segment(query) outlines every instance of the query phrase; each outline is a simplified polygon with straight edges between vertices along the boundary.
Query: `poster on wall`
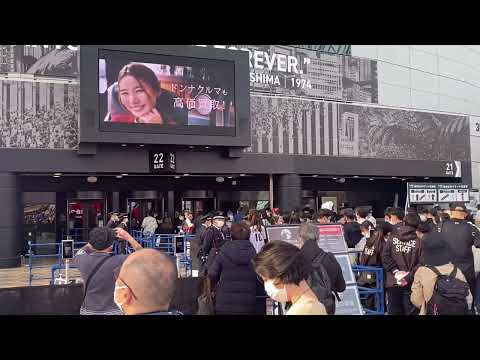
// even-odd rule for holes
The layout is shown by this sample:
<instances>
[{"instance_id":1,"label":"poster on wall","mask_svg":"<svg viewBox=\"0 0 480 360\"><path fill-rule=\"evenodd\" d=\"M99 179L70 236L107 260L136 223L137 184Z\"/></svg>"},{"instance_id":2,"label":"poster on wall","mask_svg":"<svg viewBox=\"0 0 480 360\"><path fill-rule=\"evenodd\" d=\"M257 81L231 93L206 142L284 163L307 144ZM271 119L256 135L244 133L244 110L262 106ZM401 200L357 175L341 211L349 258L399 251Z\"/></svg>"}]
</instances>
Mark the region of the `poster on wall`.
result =
<instances>
[{"instance_id":1,"label":"poster on wall","mask_svg":"<svg viewBox=\"0 0 480 360\"><path fill-rule=\"evenodd\" d=\"M40 75L52 77L70 77L75 78L79 75L78 66L78 45L0 45L0 73L20 73Z\"/></svg>"},{"instance_id":2,"label":"poster on wall","mask_svg":"<svg viewBox=\"0 0 480 360\"><path fill-rule=\"evenodd\" d=\"M469 123L467 116L444 114L345 104L316 100L292 98L274 98L265 95L251 94L251 105L252 146L245 151L255 153L321 156L340 156L385 159L423 160L438 161L438 176L451 177L461 176L461 161L470 161Z\"/></svg>"},{"instance_id":3,"label":"poster on wall","mask_svg":"<svg viewBox=\"0 0 480 360\"><path fill-rule=\"evenodd\" d=\"M196 45L198 46L223 48L235 51L248 51L250 60L250 84L252 92L299 96L304 97L372 103L378 103L377 61L340 55L326 52L320 48L310 49L303 47L284 45Z\"/></svg>"}]
</instances>

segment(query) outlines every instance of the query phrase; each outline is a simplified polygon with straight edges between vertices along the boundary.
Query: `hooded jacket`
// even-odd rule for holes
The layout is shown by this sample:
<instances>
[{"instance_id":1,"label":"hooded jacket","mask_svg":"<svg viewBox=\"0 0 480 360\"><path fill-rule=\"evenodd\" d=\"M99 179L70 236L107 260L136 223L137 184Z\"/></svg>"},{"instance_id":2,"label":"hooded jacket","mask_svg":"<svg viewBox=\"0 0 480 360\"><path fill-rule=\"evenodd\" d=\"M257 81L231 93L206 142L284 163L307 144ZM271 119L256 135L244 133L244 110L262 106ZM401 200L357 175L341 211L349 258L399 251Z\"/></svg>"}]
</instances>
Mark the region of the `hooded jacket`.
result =
<instances>
[{"instance_id":1,"label":"hooded jacket","mask_svg":"<svg viewBox=\"0 0 480 360\"><path fill-rule=\"evenodd\" d=\"M385 244L382 256L382 261L386 274L386 288L398 287L394 274L396 270L410 272L405 279L406 279L408 283L407 286L411 286L415 273L420 265L420 260L422 256L422 251L421 240L417 237L415 228L411 227L412 226L401 225L393 233L389 235Z\"/></svg>"},{"instance_id":2,"label":"hooded jacket","mask_svg":"<svg viewBox=\"0 0 480 360\"><path fill-rule=\"evenodd\" d=\"M255 249L248 239L246 240L236 240L225 243L216 257L213 263L208 269L208 274L215 289L215 309L217 314L255 314L256 310L256 299L259 282L251 261L255 257L256 253Z\"/></svg>"},{"instance_id":3,"label":"hooded jacket","mask_svg":"<svg viewBox=\"0 0 480 360\"><path fill-rule=\"evenodd\" d=\"M375 236L372 238L368 239L366 243L360 256L360 260L359 264L363 266L382 267L382 255L385 244L385 241L383 237Z\"/></svg>"}]
</instances>

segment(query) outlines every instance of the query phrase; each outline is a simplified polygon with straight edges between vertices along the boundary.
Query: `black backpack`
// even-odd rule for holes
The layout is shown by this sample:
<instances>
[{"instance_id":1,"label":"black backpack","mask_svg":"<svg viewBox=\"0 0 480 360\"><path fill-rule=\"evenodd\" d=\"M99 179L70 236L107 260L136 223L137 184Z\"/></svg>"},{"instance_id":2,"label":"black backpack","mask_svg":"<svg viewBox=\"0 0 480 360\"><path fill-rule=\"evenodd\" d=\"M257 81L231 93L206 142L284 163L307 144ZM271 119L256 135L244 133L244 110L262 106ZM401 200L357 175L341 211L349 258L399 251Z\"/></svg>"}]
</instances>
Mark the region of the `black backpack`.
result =
<instances>
[{"instance_id":1,"label":"black backpack","mask_svg":"<svg viewBox=\"0 0 480 360\"><path fill-rule=\"evenodd\" d=\"M434 266L426 266L437 275L432 297L431 298L426 305L426 311L427 315L464 315L469 314L468 308L467 297L469 293L469 287L467 283L461 280L456 278L457 267L455 265L452 272L448 275L443 275Z\"/></svg>"},{"instance_id":2,"label":"black backpack","mask_svg":"<svg viewBox=\"0 0 480 360\"><path fill-rule=\"evenodd\" d=\"M323 252L313 260L312 265L312 270L307 280L308 284L319 300L325 307L327 314L333 315L335 311L335 299L332 294L332 288L330 279L328 274L325 268L322 263L327 253Z\"/></svg>"}]
</instances>

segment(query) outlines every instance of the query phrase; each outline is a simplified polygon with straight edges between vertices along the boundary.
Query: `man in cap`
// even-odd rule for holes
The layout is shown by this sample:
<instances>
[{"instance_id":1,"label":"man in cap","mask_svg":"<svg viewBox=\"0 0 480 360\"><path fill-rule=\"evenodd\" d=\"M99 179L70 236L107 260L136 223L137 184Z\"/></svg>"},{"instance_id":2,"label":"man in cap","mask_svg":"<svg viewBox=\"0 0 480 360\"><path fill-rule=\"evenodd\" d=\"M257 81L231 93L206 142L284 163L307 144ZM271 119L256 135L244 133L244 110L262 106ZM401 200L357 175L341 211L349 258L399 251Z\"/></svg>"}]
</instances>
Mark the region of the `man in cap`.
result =
<instances>
[{"instance_id":1,"label":"man in cap","mask_svg":"<svg viewBox=\"0 0 480 360\"><path fill-rule=\"evenodd\" d=\"M469 285L471 292L475 298L475 277L474 260L472 246L480 248L480 233L477 227L469 223L465 220L468 214L468 211L464 203L456 202L450 205L450 219L443 221L440 225L439 229L443 234L452 251L453 257L453 263L460 268L466 279Z\"/></svg>"},{"instance_id":2,"label":"man in cap","mask_svg":"<svg viewBox=\"0 0 480 360\"><path fill-rule=\"evenodd\" d=\"M113 300L113 293L115 285L114 269L119 268L127 256L123 255L113 256L112 251L114 239L119 238L128 241L135 251L143 247L129 234L121 228L113 229L104 227L102 228L95 228L90 231L88 244L78 251L72 262L75 265L79 268L84 284L84 298L80 312L81 315L111 315L120 314L118 309Z\"/></svg>"},{"instance_id":3,"label":"man in cap","mask_svg":"<svg viewBox=\"0 0 480 360\"><path fill-rule=\"evenodd\" d=\"M154 249L143 249L129 256L123 263L119 271L115 273L116 282L112 293L115 304L121 312L126 315L182 315L177 310L169 311L171 301L174 297L178 278L176 264L164 253Z\"/></svg>"},{"instance_id":4,"label":"man in cap","mask_svg":"<svg viewBox=\"0 0 480 360\"><path fill-rule=\"evenodd\" d=\"M225 233L224 227L225 225L225 216L218 214L213 217L213 225L205 231L204 235L204 239L201 247L203 255L207 257L205 264L205 269L208 269L208 266L213 263L213 259L218 253L220 249L228 239Z\"/></svg>"},{"instance_id":5,"label":"man in cap","mask_svg":"<svg viewBox=\"0 0 480 360\"><path fill-rule=\"evenodd\" d=\"M205 232L212 224L212 214L205 214L200 219L201 224L198 228L195 235L195 239L190 240L191 247L190 247L192 263L192 269L199 270L203 255L202 248L203 241Z\"/></svg>"}]
</instances>

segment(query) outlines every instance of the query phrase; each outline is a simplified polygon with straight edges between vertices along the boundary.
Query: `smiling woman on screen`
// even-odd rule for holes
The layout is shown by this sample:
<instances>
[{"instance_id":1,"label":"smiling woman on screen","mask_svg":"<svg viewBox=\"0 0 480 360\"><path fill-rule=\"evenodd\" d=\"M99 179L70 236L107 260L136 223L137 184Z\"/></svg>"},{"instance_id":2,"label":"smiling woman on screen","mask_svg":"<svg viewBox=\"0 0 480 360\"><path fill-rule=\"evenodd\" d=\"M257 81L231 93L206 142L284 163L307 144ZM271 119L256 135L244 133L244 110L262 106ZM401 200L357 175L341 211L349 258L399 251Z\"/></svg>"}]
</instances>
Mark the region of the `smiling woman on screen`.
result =
<instances>
[{"instance_id":1,"label":"smiling woman on screen","mask_svg":"<svg viewBox=\"0 0 480 360\"><path fill-rule=\"evenodd\" d=\"M134 122L138 123L164 125L185 125L187 114L183 109L174 109L174 97L172 93L161 88L160 83L153 70L143 64L135 63L130 63L122 68L119 74L116 88L118 101L122 108L134 117Z\"/></svg>"}]
</instances>

